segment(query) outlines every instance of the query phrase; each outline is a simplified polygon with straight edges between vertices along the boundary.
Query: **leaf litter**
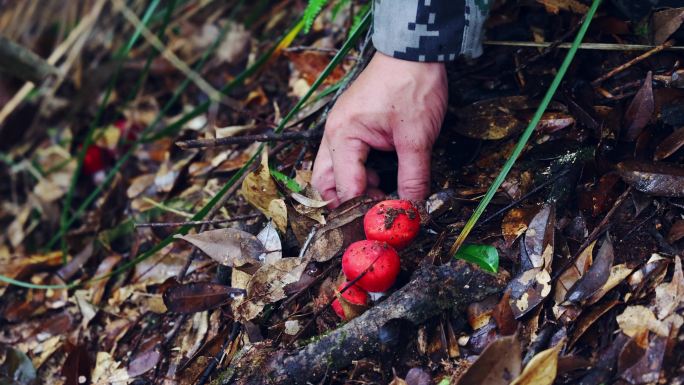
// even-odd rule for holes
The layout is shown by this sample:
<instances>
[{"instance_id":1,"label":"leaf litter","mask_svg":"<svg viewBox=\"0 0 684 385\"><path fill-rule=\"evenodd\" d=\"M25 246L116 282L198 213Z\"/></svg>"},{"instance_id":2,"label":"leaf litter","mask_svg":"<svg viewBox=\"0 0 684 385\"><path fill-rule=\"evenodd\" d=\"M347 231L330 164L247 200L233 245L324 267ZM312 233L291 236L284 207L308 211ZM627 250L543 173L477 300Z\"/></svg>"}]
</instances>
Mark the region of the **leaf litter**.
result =
<instances>
[{"instance_id":1,"label":"leaf litter","mask_svg":"<svg viewBox=\"0 0 684 385\"><path fill-rule=\"evenodd\" d=\"M0 379L22 384L41 378L51 383L222 383L245 352L265 354L306 346L341 326L329 306L340 278L339 258L349 244L364 238L363 215L376 201L361 196L332 211L309 184L316 144L305 139L270 143L251 166L239 172L260 147L256 144L184 151L171 144L179 140L223 138L269 132L308 89L344 41L355 10L365 2L336 2L323 5L310 25L312 31L283 41L276 55L230 92L231 102L207 103L207 96L193 86L173 97L186 78L164 59L152 58L149 73L143 75L146 59L154 53L145 43L135 44L102 114L95 114L117 62L101 54L125 45L130 34L109 14L90 34L62 86L28 99L0 128L4 143L0 147L0 219L8 229L0 238L0 275L34 285L80 284L76 287L44 289L0 285ZM681 58L677 51L662 51L590 86L582 74L602 75L639 55L627 51L582 51L510 175L488 210L492 218L476 227L469 240L474 261L490 255L490 268L510 278L505 290L462 309L450 309L425 322L389 334L396 347L355 361L353 366L330 373L326 383L460 383L526 384L679 383L683 377L680 352L684 289L681 262L684 238L682 127L684 123ZM557 51L487 46L483 58L448 65L451 99L444 130L433 151L432 190L422 233L401 255L403 267L396 288L406 285L423 265L448 261L441 244L455 236L507 157L559 64ZM207 6L192 1L169 12L169 25L162 28L163 5L150 28L164 38L167 48L193 67L215 43L217 47L197 74L216 87L242 75L303 10L302 4L265 8L232 2ZM566 33L587 10L585 2L548 0L522 5L506 0L493 8L487 39L550 42ZM603 43L662 43L681 36L682 9L665 7L634 21L625 2L614 2L624 13L602 15L590 39ZM59 240L46 247L60 230L60 215L91 120L93 144L104 150L103 173L114 171L110 184L99 174L78 176L62 253ZM334 88L292 122L287 131L321 130L326 105L335 99ZM368 50L353 49L323 84L333 87L368 60ZM393 160L368 158L385 182L397 172ZM217 203L211 215L186 224L227 185L228 198ZM38 33L21 35L21 43L34 48L55 42ZM0 80L0 97L17 92L17 84ZM66 15L83 17L89 6L79 10L64 9ZM369 309L383 305L393 290L372 302ZM96 189L103 189L79 212L78 207ZM9 14L23 11L20 3L7 6ZM135 135L147 135L129 154ZM575 170L558 176L569 163ZM13 20L0 18L0 28ZM155 249L144 261L135 259ZM351 309L362 316L368 308Z\"/></svg>"}]
</instances>

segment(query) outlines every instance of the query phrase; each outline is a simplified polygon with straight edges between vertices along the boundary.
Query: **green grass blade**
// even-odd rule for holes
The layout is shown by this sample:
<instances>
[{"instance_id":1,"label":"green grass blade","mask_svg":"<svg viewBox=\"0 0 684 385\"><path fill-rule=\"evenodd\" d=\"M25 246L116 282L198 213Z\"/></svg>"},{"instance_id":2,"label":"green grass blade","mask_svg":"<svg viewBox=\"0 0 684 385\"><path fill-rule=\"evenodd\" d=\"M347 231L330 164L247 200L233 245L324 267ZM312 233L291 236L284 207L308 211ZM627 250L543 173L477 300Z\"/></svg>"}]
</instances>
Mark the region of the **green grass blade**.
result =
<instances>
[{"instance_id":1,"label":"green grass blade","mask_svg":"<svg viewBox=\"0 0 684 385\"><path fill-rule=\"evenodd\" d=\"M592 6L587 13L570 49L567 53L559 69L536 112L518 142L511 155L471 216L456 240L450 250L450 255L455 255L494 196L496 192L504 181L506 177L527 143L558 88L566 73L578 49L602 0L593 0Z\"/></svg>"}]
</instances>

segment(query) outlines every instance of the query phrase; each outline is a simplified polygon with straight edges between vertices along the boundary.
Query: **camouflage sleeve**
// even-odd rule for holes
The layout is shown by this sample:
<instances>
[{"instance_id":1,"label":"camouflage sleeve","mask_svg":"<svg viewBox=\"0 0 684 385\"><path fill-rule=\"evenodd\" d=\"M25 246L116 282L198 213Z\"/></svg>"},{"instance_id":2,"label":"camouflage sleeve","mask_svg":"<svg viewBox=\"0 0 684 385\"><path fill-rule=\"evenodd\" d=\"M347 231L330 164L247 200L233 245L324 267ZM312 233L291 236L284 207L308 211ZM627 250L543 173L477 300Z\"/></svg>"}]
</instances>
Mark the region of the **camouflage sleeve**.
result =
<instances>
[{"instance_id":1,"label":"camouflage sleeve","mask_svg":"<svg viewBox=\"0 0 684 385\"><path fill-rule=\"evenodd\" d=\"M494 0L374 0L374 21L373 42L377 50L385 54L396 58L413 61L440 62L453 60L460 55L472 58L482 55L483 25L488 14L490 3Z\"/></svg>"}]
</instances>

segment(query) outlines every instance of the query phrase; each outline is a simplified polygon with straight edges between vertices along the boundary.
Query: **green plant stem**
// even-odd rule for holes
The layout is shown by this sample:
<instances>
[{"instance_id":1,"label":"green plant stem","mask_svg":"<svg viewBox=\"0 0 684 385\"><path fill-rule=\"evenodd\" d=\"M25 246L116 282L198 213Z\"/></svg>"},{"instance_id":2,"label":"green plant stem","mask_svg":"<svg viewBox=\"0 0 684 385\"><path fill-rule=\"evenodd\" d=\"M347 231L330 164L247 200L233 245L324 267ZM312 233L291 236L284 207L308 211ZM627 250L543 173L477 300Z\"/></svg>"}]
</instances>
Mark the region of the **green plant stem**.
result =
<instances>
[{"instance_id":1,"label":"green plant stem","mask_svg":"<svg viewBox=\"0 0 684 385\"><path fill-rule=\"evenodd\" d=\"M536 112L518 142L511 155L471 216L451 248L449 254L454 256L463 244L467 237L503 182L527 143L558 88L575 56L575 55L602 0L593 0L592 5L586 15L569 51L567 53L559 69Z\"/></svg>"}]
</instances>

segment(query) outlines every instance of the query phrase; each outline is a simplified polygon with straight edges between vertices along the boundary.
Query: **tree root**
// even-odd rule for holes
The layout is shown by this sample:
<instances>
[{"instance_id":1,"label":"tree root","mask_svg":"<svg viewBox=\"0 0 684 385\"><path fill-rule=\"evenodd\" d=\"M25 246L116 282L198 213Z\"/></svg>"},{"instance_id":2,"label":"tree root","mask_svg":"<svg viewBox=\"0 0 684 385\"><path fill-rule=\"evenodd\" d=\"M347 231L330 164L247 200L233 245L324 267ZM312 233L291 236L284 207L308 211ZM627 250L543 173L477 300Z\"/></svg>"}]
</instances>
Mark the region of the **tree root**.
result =
<instances>
[{"instance_id":1,"label":"tree root","mask_svg":"<svg viewBox=\"0 0 684 385\"><path fill-rule=\"evenodd\" d=\"M271 349L267 344L251 345L234 358L234 363L217 382L221 384L303 384L320 380L328 373L351 365L353 361L378 352L379 348L378 331L387 322L393 319L403 319L417 325L447 309L454 307L461 307L480 300L503 289L508 278L503 274L496 276L484 272L462 260L447 265L424 267L416 273L410 282L383 302L373 307L360 316L303 347L292 351Z\"/></svg>"}]
</instances>

